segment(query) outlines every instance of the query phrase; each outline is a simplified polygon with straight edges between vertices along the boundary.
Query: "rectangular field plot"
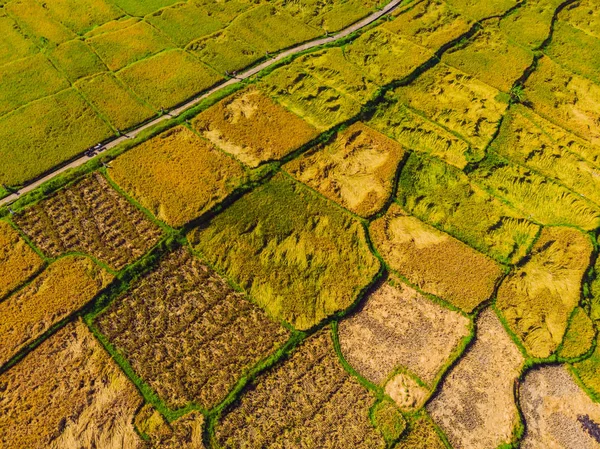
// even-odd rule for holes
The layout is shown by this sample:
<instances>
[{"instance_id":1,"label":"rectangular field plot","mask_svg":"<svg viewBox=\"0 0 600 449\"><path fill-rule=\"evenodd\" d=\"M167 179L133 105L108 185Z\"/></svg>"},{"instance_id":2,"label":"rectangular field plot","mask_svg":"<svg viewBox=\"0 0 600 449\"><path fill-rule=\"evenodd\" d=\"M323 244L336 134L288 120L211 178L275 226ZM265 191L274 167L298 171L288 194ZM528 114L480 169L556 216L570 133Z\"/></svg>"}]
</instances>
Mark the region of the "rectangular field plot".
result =
<instances>
[{"instance_id":1,"label":"rectangular field plot","mask_svg":"<svg viewBox=\"0 0 600 449\"><path fill-rule=\"evenodd\" d=\"M246 173L239 163L216 149L210 144L185 127L178 127L162 134L130 150L113 161L109 170L111 178L158 218L175 227L182 226L210 209L223 200L245 181Z\"/></svg>"},{"instance_id":2,"label":"rectangular field plot","mask_svg":"<svg viewBox=\"0 0 600 449\"><path fill-rule=\"evenodd\" d=\"M169 423L165 419L160 413L147 403L137 414L134 421L136 428L140 432L147 436L152 447L164 449L207 449L203 442L203 428L205 419L201 412L194 410L181 417Z\"/></svg>"},{"instance_id":3,"label":"rectangular field plot","mask_svg":"<svg viewBox=\"0 0 600 449\"><path fill-rule=\"evenodd\" d=\"M475 248L502 262L516 263L524 257L537 235L540 227L526 219L522 213L512 209L474 183L462 172L438 160L412 154L404 166L400 176L397 196L399 202L407 212L469 244Z\"/></svg>"},{"instance_id":4,"label":"rectangular field plot","mask_svg":"<svg viewBox=\"0 0 600 449\"><path fill-rule=\"evenodd\" d=\"M170 50L136 63L118 72L118 77L143 99L156 109L173 107L198 94L217 83L223 78L192 56L180 50Z\"/></svg>"},{"instance_id":5,"label":"rectangular field plot","mask_svg":"<svg viewBox=\"0 0 600 449\"><path fill-rule=\"evenodd\" d=\"M151 118L156 115L156 111L144 104L129 91L110 73L104 72L92 78L87 78L78 82L75 86L91 104L95 106L101 115L106 118L115 130L126 130L134 126Z\"/></svg>"},{"instance_id":6,"label":"rectangular field plot","mask_svg":"<svg viewBox=\"0 0 600 449\"><path fill-rule=\"evenodd\" d=\"M379 263L369 250L363 226L354 218L285 175L279 174L269 182L243 197L213 219L208 226L193 231L189 236L193 245L211 263L248 291L253 298L272 315L301 329L308 329L330 315L348 308L356 299L359 292L371 282L379 268Z\"/></svg>"},{"instance_id":7,"label":"rectangular field plot","mask_svg":"<svg viewBox=\"0 0 600 449\"><path fill-rule=\"evenodd\" d=\"M280 159L317 136L316 130L303 120L276 103L257 89L250 88L239 93L234 96L226 98L197 116L193 122L194 128L201 134L217 146L238 159L248 166L255 167L264 162Z\"/></svg>"},{"instance_id":8,"label":"rectangular field plot","mask_svg":"<svg viewBox=\"0 0 600 449\"><path fill-rule=\"evenodd\" d=\"M576 28L585 32L590 35L600 39L600 13L597 8L596 0L581 0L571 7L563 9L558 18L566 21Z\"/></svg>"},{"instance_id":9,"label":"rectangular field plot","mask_svg":"<svg viewBox=\"0 0 600 449\"><path fill-rule=\"evenodd\" d=\"M258 379L226 413L216 425L215 439L220 448L259 447L286 447L285 442L296 441L303 443L294 447L329 448L382 449L386 447L385 441L369 420L369 409L375 401L373 396L355 379L347 373L341 365L334 351L329 329L327 328L310 337L285 361Z\"/></svg>"},{"instance_id":10,"label":"rectangular field plot","mask_svg":"<svg viewBox=\"0 0 600 449\"><path fill-rule=\"evenodd\" d=\"M22 31L14 20L6 15L4 12L0 12L0 33L2 36L2 40L0 40L0 65L32 55L38 51L33 40L24 36Z\"/></svg>"},{"instance_id":11,"label":"rectangular field plot","mask_svg":"<svg viewBox=\"0 0 600 449\"><path fill-rule=\"evenodd\" d=\"M112 130L95 113L92 109L74 89L68 89L57 94L32 103L0 118L0 141L4 142L0 149L0 184L19 185L39 175L113 135Z\"/></svg>"},{"instance_id":12,"label":"rectangular field plot","mask_svg":"<svg viewBox=\"0 0 600 449\"><path fill-rule=\"evenodd\" d=\"M372 223L370 233L376 248L390 267L426 292L437 296L466 312L471 312L477 305L491 297L496 283L502 273L500 267L492 260L463 243L407 214L398 206L393 204L386 215Z\"/></svg>"},{"instance_id":13,"label":"rectangular field plot","mask_svg":"<svg viewBox=\"0 0 600 449\"><path fill-rule=\"evenodd\" d=\"M128 14L132 16L141 17L178 2L178 0L110 0Z\"/></svg>"},{"instance_id":14,"label":"rectangular field plot","mask_svg":"<svg viewBox=\"0 0 600 449\"><path fill-rule=\"evenodd\" d=\"M0 278L2 281L0 284L0 301L7 294L25 282L42 267L43 261L21 237L17 231L8 223L4 221L0 221Z\"/></svg>"},{"instance_id":15,"label":"rectangular field plot","mask_svg":"<svg viewBox=\"0 0 600 449\"><path fill-rule=\"evenodd\" d=\"M551 25L557 8L562 2L562 0L529 0L515 10L514 13L503 17L500 23L500 29L513 41L519 44L534 50L540 47L550 34Z\"/></svg>"},{"instance_id":16,"label":"rectangular field plot","mask_svg":"<svg viewBox=\"0 0 600 449\"><path fill-rule=\"evenodd\" d=\"M285 170L300 181L308 185L330 199L358 214L367 217L378 212L391 197L397 171L405 152L401 145L358 121L339 134L332 143L317 146L284 166Z\"/></svg>"},{"instance_id":17,"label":"rectangular field plot","mask_svg":"<svg viewBox=\"0 0 600 449\"><path fill-rule=\"evenodd\" d=\"M49 11L51 15L76 34L80 35L84 33L88 30L122 16L124 14L108 0L54 0L43 4L44 8Z\"/></svg>"},{"instance_id":18,"label":"rectangular field plot","mask_svg":"<svg viewBox=\"0 0 600 449\"><path fill-rule=\"evenodd\" d=\"M529 259L503 282L498 291L496 304L514 333L520 338L531 357L544 358L550 356L558 347L566 332L569 318L580 300L583 277L588 267L592 250L592 244L588 236L572 228L551 227L544 229L532 250Z\"/></svg>"},{"instance_id":19,"label":"rectangular field plot","mask_svg":"<svg viewBox=\"0 0 600 449\"><path fill-rule=\"evenodd\" d=\"M68 79L73 82L81 78L89 76L107 70L106 66L84 41L80 40L72 40L64 43L53 49L49 54L50 57L58 68L64 72Z\"/></svg>"},{"instance_id":20,"label":"rectangular field plot","mask_svg":"<svg viewBox=\"0 0 600 449\"><path fill-rule=\"evenodd\" d=\"M181 408L191 402L209 410L222 401L247 370L272 353L285 342L289 334L283 327L267 318L261 310L232 289L221 277L186 250L181 249L165 258L155 270L143 278L124 296L117 300L94 321L99 329L131 364L133 368L159 395L172 409Z\"/></svg>"},{"instance_id":21,"label":"rectangular field plot","mask_svg":"<svg viewBox=\"0 0 600 449\"><path fill-rule=\"evenodd\" d=\"M115 191L101 175L95 173L39 202L15 216L16 223L40 249L50 257L56 257L67 252L83 252L95 257L118 269L140 257L156 243L160 236L160 229L148 220L146 216Z\"/></svg>"},{"instance_id":22,"label":"rectangular field plot","mask_svg":"<svg viewBox=\"0 0 600 449\"><path fill-rule=\"evenodd\" d=\"M5 363L20 350L34 341L55 324L79 309L92 300L94 296L112 280L112 276L93 263L90 259L78 256L67 256L51 264L29 284L0 303L0 315L4 318L0 323L0 365Z\"/></svg>"},{"instance_id":23,"label":"rectangular field plot","mask_svg":"<svg viewBox=\"0 0 600 449\"><path fill-rule=\"evenodd\" d=\"M484 1L476 0L448 0L449 5L460 13L477 21L494 16L502 15L519 3L519 0L488 0Z\"/></svg>"},{"instance_id":24,"label":"rectangular field plot","mask_svg":"<svg viewBox=\"0 0 600 449\"><path fill-rule=\"evenodd\" d=\"M0 429L15 429L0 433L0 448L40 448L59 449L81 447L94 447L91 442L97 442L99 448L115 448L144 449L148 446L136 433L132 424L136 411L144 403L136 388L107 354L84 324L78 321L68 325L44 342L23 360L0 377L3 395L0 405Z\"/></svg>"},{"instance_id":25,"label":"rectangular field plot","mask_svg":"<svg viewBox=\"0 0 600 449\"><path fill-rule=\"evenodd\" d=\"M74 33L61 24L56 20L52 18L48 11L35 0L13 0L7 3L5 7L7 11L15 20L23 32L30 37L36 39L44 39L53 44L59 44L76 37Z\"/></svg>"},{"instance_id":26,"label":"rectangular field plot","mask_svg":"<svg viewBox=\"0 0 600 449\"><path fill-rule=\"evenodd\" d=\"M320 28L325 31L334 32L342 29L348 26L373 12L380 3L376 0L335 0L331 1L307 0L300 2L288 1L285 0L277 2L282 4L277 6L304 23Z\"/></svg>"}]
</instances>

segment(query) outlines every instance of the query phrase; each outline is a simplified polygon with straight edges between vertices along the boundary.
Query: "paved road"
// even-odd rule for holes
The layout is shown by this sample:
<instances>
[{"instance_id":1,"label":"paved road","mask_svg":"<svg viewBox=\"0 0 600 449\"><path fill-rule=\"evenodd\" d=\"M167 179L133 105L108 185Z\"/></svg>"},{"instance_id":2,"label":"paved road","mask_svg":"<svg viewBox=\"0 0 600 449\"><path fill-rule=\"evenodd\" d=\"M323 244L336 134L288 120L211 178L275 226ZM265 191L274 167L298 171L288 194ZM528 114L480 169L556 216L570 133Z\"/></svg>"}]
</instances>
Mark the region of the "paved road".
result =
<instances>
[{"instance_id":1,"label":"paved road","mask_svg":"<svg viewBox=\"0 0 600 449\"><path fill-rule=\"evenodd\" d=\"M115 139L104 145L96 154L101 153L115 147L129 139L134 138L142 131L163 121L179 115L216 92L250 77L287 57L318 46L334 42L347 36L369 25L383 16L389 13L401 4L403 0L392 0L383 9L372 14L336 34L302 44L291 48L258 65L243 72L210 90L161 116L129 132L125 135ZM28 184L18 191L0 200L0 207L9 204L18 199L20 195L30 192L52 178L68 170L82 165L90 160L89 156L83 155L70 163L57 169L46 176L32 183Z\"/></svg>"}]
</instances>

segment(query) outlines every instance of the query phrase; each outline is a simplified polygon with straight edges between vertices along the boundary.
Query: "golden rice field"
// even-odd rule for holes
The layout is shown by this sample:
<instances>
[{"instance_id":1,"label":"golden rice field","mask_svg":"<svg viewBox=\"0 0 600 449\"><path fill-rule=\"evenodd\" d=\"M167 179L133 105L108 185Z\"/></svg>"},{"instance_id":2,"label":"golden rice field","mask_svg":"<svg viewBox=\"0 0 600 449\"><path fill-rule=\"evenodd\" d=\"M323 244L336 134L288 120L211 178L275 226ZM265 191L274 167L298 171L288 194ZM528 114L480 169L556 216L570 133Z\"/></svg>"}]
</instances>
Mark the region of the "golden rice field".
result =
<instances>
[{"instance_id":1,"label":"golden rice field","mask_svg":"<svg viewBox=\"0 0 600 449\"><path fill-rule=\"evenodd\" d=\"M0 449L600 449L600 6L596 0L404 0L375 22L359 22L389 2L380 0L0 0ZM30 184L58 167L61 172L39 186ZM101 142L110 147L96 155L88 150Z\"/></svg>"}]
</instances>

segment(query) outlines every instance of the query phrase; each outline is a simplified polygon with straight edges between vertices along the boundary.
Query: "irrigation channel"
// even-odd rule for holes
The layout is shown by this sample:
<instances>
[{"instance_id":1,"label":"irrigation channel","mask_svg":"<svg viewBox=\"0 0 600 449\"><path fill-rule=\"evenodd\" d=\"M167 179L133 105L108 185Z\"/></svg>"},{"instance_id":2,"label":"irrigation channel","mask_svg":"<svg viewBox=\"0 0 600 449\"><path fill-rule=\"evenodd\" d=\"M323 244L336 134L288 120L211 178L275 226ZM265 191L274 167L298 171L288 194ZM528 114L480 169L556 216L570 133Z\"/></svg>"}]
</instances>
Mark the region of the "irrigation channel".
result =
<instances>
[{"instance_id":1,"label":"irrigation channel","mask_svg":"<svg viewBox=\"0 0 600 449\"><path fill-rule=\"evenodd\" d=\"M335 34L298 45L275 55L270 59L260 64L250 68L240 73L199 96L194 98L174 109L165 112L160 116L102 145L96 145L93 157L87 152L65 165L61 166L39 179L22 187L20 190L14 191L6 197L0 200L0 206L8 205L17 200L20 195L30 192L54 177L68 170L82 165L103 152L111 149L128 140L134 138L143 131L156 125L161 122L178 116L208 97L225 88L240 82L254 75L285 58L310 49L337 41L371 24L383 16L388 14L401 4L405 0L392 0L385 7Z\"/></svg>"}]
</instances>

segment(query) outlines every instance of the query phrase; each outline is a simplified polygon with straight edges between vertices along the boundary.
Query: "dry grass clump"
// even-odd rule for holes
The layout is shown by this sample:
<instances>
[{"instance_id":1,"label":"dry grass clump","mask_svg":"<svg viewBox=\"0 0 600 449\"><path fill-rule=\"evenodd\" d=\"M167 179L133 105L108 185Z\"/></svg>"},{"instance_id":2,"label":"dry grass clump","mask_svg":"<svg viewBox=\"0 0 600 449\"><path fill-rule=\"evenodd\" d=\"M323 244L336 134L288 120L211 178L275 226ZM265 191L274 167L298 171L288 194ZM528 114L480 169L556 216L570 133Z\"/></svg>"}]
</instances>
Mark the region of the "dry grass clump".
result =
<instances>
[{"instance_id":1,"label":"dry grass clump","mask_svg":"<svg viewBox=\"0 0 600 449\"><path fill-rule=\"evenodd\" d=\"M183 102L216 84L222 77L191 55L179 49L165 51L131 65L118 72L118 77L144 100L153 106L157 110L161 108L168 109Z\"/></svg>"},{"instance_id":2,"label":"dry grass clump","mask_svg":"<svg viewBox=\"0 0 600 449\"><path fill-rule=\"evenodd\" d=\"M9 62L29 56L37 52L37 48L34 43L33 39L26 37L16 22L4 12L0 10L0 33L2 36L2 40L0 40L0 66Z\"/></svg>"},{"instance_id":3,"label":"dry grass clump","mask_svg":"<svg viewBox=\"0 0 600 449\"><path fill-rule=\"evenodd\" d=\"M524 361L524 358L503 327L497 316L488 308L481 313L476 322L477 332L475 342L445 378L440 391L426 407L434 420L444 431L453 447L468 449L494 449L505 443L509 443L519 420L519 414L514 401L513 387Z\"/></svg>"},{"instance_id":4,"label":"dry grass clump","mask_svg":"<svg viewBox=\"0 0 600 449\"><path fill-rule=\"evenodd\" d=\"M70 81L73 82L79 79L99 73L107 69L100 59L90 48L84 41L75 39L64 43L53 49L49 55L53 61L65 74Z\"/></svg>"},{"instance_id":5,"label":"dry grass clump","mask_svg":"<svg viewBox=\"0 0 600 449\"><path fill-rule=\"evenodd\" d=\"M519 3L519 0L488 0L484 1L476 0L448 0L448 3L460 13L477 21L490 17L502 15Z\"/></svg>"},{"instance_id":6,"label":"dry grass clump","mask_svg":"<svg viewBox=\"0 0 600 449\"><path fill-rule=\"evenodd\" d=\"M379 85L386 85L393 81L402 79L408 76L417 68L433 57L433 51L416 44L404 37L393 33L381 27L379 27L363 34L344 49L345 54L349 61L362 68L365 73Z\"/></svg>"},{"instance_id":7,"label":"dry grass clump","mask_svg":"<svg viewBox=\"0 0 600 449\"><path fill-rule=\"evenodd\" d=\"M165 132L145 142L122 155L113 162L109 171L111 178L158 218L173 227L180 227L209 210L222 201L246 180L246 173L239 163L228 157L188 129L182 126Z\"/></svg>"},{"instance_id":8,"label":"dry grass clump","mask_svg":"<svg viewBox=\"0 0 600 449\"><path fill-rule=\"evenodd\" d=\"M83 34L88 30L117 18L124 14L108 0L88 0L84 1L78 0L52 0L51 2L43 3L43 7L48 11L51 16L55 18L72 31L77 34Z\"/></svg>"},{"instance_id":9,"label":"dry grass clump","mask_svg":"<svg viewBox=\"0 0 600 449\"><path fill-rule=\"evenodd\" d=\"M0 161L0 184L19 185L39 175L82 152L86 149L113 135L113 132L74 89L69 89L29 104L0 118Z\"/></svg>"},{"instance_id":10,"label":"dry grass clump","mask_svg":"<svg viewBox=\"0 0 600 449\"><path fill-rule=\"evenodd\" d=\"M109 122L116 130L126 130L153 117L157 114L152 108L142 103L109 72L105 72L96 76L79 81L75 86L84 96Z\"/></svg>"},{"instance_id":11,"label":"dry grass clump","mask_svg":"<svg viewBox=\"0 0 600 449\"><path fill-rule=\"evenodd\" d=\"M330 32L334 32L342 29L356 22L370 13L381 3L377 0L298 0L280 0L279 3L281 8L297 19L305 23L322 29Z\"/></svg>"},{"instance_id":12,"label":"dry grass clump","mask_svg":"<svg viewBox=\"0 0 600 449\"><path fill-rule=\"evenodd\" d=\"M87 39L87 43L91 46L104 62L110 70L116 71L130 64L153 55L173 46L170 42L153 27L144 21L140 21L125 28L110 32L106 32L97 36Z\"/></svg>"},{"instance_id":13,"label":"dry grass clump","mask_svg":"<svg viewBox=\"0 0 600 449\"><path fill-rule=\"evenodd\" d=\"M142 279L95 320L97 327L129 361L136 373L146 380L171 409L181 408L193 401L208 410L221 402L240 379L244 373L283 344L289 333L278 324L272 321L258 308L232 289L226 281L183 248L164 259L156 269Z\"/></svg>"},{"instance_id":14,"label":"dry grass clump","mask_svg":"<svg viewBox=\"0 0 600 449\"><path fill-rule=\"evenodd\" d=\"M358 121L339 134L333 142L315 147L301 157L286 164L284 168L298 180L310 186L327 197L358 214L367 217L381 210L391 195L398 166L405 153L401 145Z\"/></svg>"},{"instance_id":15,"label":"dry grass clump","mask_svg":"<svg viewBox=\"0 0 600 449\"><path fill-rule=\"evenodd\" d=\"M427 117L459 135L477 149L483 150L492 139L497 130L500 121L507 107L506 103L498 100L499 91L469 75L443 64L439 64L426 72L409 85L400 88L395 91L401 102L405 103L411 108L421 111Z\"/></svg>"},{"instance_id":16,"label":"dry grass clump","mask_svg":"<svg viewBox=\"0 0 600 449\"><path fill-rule=\"evenodd\" d=\"M588 352L592 346L596 332L593 322L583 308L577 306L571 315L568 327L563 340L562 345L558 353L560 357L569 358L573 358L582 356Z\"/></svg>"},{"instance_id":17,"label":"dry grass clump","mask_svg":"<svg viewBox=\"0 0 600 449\"><path fill-rule=\"evenodd\" d=\"M571 73L564 69L548 57L544 57L539 60L536 69L525 83L527 100L532 103L533 109L541 115L596 145L600 145L600 118L598 114L600 107L600 86L585 78Z\"/></svg>"},{"instance_id":18,"label":"dry grass clump","mask_svg":"<svg viewBox=\"0 0 600 449\"><path fill-rule=\"evenodd\" d=\"M162 449L206 449L202 439L203 435L204 417L199 411L193 411L168 424L164 419L150 404L146 404L137 414L135 420L136 428L145 435L147 435L153 447L158 447Z\"/></svg>"},{"instance_id":19,"label":"dry grass clump","mask_svg":"<svg viewBox=\"0 0 600 449\"><path fill-rule=\"evenodd\" d=\"M67 252L84 252L104 261L113 267L119 269L138 258L153 246L160 238L160 229L147 219L145 215L137 209L115 191L101 175L94 173L73 185L61 190L40 202L26 209L15 217L16 223L41 250L51 257L56 257Z\"/></svg>"},{"instance_id":20,"label":"dry grass clump","mask_svg":"<svg viewBox=\"0 0 600 449\"><path fill-rule=\"evenodd\" d=\"M189 236L194 246L213 264L248 291L253 298L272 315L288 322L300 329L308 329L330 315L352 306L360 290L372 281L379 268L379 263L369 250L364 229L360 222L298 183L280 173L270 181L239 200L211 221L206 228L194 230Z\"/></svg>"},{"instance_id":21,"label":"dry grass clump","mask_svg":"<svg viewBox=\"0 0 600 449\"><path fill-rule=\"evenodd\" d=\"M112 280L112 276L95 264L88 258L77 256L67 256L52 264L29 284L0 303L0 315L4 318L0 323L0 365L5 363L20 350L34 341L55 324L88 303L94 296Z\"/></svg>"},{"instance_id":22,"label":"dry grass clump","mask_svg":"<svg viewBox=\"0 0 600 449\"><path fill-rule=\"evenodd\" d=\"M359 312L340 323L339 330L340 346L346 360L362 375L376 384L382 384L396 368L402 367L417 375L420 379L429 385L433 384L442 368L446 365L462 339L469 336L470 328L470 321L458 312L452 311L432 301L406 285L397 281L388 281L367 298L365 305Z\"/></svg>"},{"instance_id":23,"label":"dry grass clump","mask_svg":"<svg viewBox=\"0 0 600 449\"><path fill-rule=\"evenodd\" d=\"M18 232L8 223L0 220L0 299L26 281L41 268L44 262L20 236Z\"/></svg>"},{"instance_id":24,"label":"dry grass clump","mask_svg":"<svg viewBox=\"0 0 600 449\"><path fill-rule=\"evenodd\" d=\"M434 425L428 417L421 414L418 418L408 424L408 431L405 436L395 447L395 449L446 449L446 446L438 434Z\"/></svg>"},{"instance_id":25,"label":"dry grass clump","mask_svg":"<svg viewBox=\"0 0 600 449\"><path fill-rule=\"evenodd\" d=\"M529 0L522 3L513 13L503 17L500 23L500 28L512 40L531 49L535 49L539 48L549 35L551 25L556 9L564 0Z\"/></svg>"},{"instance_id":26,"label":"dry grass clump","mask_svg":"<svg viewBox=\"0 0 600 449\"><path fill-rule=\"evenodd\" d=\"M392 398L401 411L412 412L421 408L430 395L429 389L406 372L400 372L392 377L385 385L385 393Z\"/></svg>"},{"instance_id":27,"label":"dry grass clump","mask_svg":"<svg viewBox=\"0 0 600 449\"><path fill-rule=\"evenodd\" d=\"M51 16L48 10L41 5L37 0L12 0L3 5L7 12L14 18L18 25L25 34L37 39L42 43L47 42L51 44L59 44L68 40L75 38L75 34Z\"/></svg>"},{"instance_id":28,"label":"dry grass clump","mask_svg":"<svg viewBox=\"0 0 600 449\"><path fill-rule=\"evenodd\" d=\"M526 376L520 388L520 397L521 409L524 415L527 430L520 446L524 449L550 448L555 449L596 449L600 443L597 429L600 425L600 405L592 401L578 386L564 367L560 366L543 366L530 371Z\"/></svg>"},{"instance_id":29,"label":"dry grass clump","mask_svg":"<svg viewBox=\"0 0 600 449\"><path fill-rule=\"evenodd\" d=\"M0 376L0 430L0 448L38 448L61 449L67 448L128 449L140 449L148 447L136 433L132 424L133 418L142 401L136 389L95 339L82 322L76 322L68 325L44 342L21 362Z\"/></svg>"},{"instance_id":30,"label":"dry grass clump","mask_svg":"<svg viewBox=\"0 0 600 449\"><path fill-rule=\"evenodd\" d=\"M38 53L39 54L3 65L0 74L0 116L17 108L37 99L50 95L60 90L68 88L69 84L47 59L45 55Z\"/></svg>"},{"instance_id":31,"label":"dry grass clump","mask_svg":"<svg viewBox=\"0 0 600 449\"><path fill-rule=\"evenodd\" d=\"M427 0L414 4L409 4L405 7L397 9L394 13L394 20L383 25L387 29L404 36L423 46L435 51L447 43L458 38L469 30L472 24L471 20L460 15L443 0Z\"/></svg>"},{"instance_id":32,"label":"dry grass clump","mask_svg":"<svg viewBox=\"0 0 600 449\"><path fill-rule=\"evenodd\" d=\"M451 49L443 55L442 61L474 76L478 79L504 92L509 92L515 82L521 77L523 73L533 62L533 53L511 42L499 29L498 22L494 21L483 28L468 41Z\"/></svg>"},{"instance_id":33,"label":"dry grass clump","mask_svg":"<svg viewBox=\"0 0 600 449\"><path fill-rule=\"evenodd\" d=\"M534 224L471 181L463 172L438 160L415 154L411 154L401 172L397 196L406 211L424 221L468 243L475 248L501 261L515 263L525 256L539 230L539 226Z\"/></svg>"},{"instance_id":34,"label":"dry grass clump","mask_svg":"<svg viewBox=\"0 0 600 449\"><path fill-rule=\"evenodd\" d=\"M500 267L492 260L452 237L408 215L398 205L393 204L386 215L371 224L371 237L376 248L392 269L398 272L425 291L438 296L468 313L491 296L496 282L502 273Z\"/></svg>"},{"instance_id":35,"label":"dry grass clump","mask_svg":"<svg viewBox=\"0 0 600 449\"><path fill-rule=\"evenodd\" d=\"M386 447L384 439L369 421L369 409L374 401L373 396L342 367L334 351L329 329L326 329L310 337L285 361L258 378L216 425L216 440L223 449L229 448L288 447L293 442L292 446L305 449L314 448L331 449L335 448L382 449Z\"/></svg>"},{"instance_id":36,"label":"dry grass clump","mask_svg":"<svg viewBox=\"0 0 600 449\"><path fill-rule=\"evenodd\" d=\"M258 90L251 88L225 99L198 115L193 122L194 128L206 138L225 151L233 155L248 166L255 167L263 162L280 159L309 141L317 135L316 130L300 118L279 105Z\"/></svg>"},{"instance_id":37,"label":"dry grass clump","mask_svg":"<svg viewBox=\"0 0 600 449\"><path fill-rule=\"evenodd\" d=\"M497 296L497 304L511 329L521 339L530 356L542 358L550 356L560 344L567 329L569 317L580 300L581 286L582 279L589 264L592 246L588 236L572 228L544 228L527 261L513 272L500 286Z\"/></svg>"}]
</instances>

